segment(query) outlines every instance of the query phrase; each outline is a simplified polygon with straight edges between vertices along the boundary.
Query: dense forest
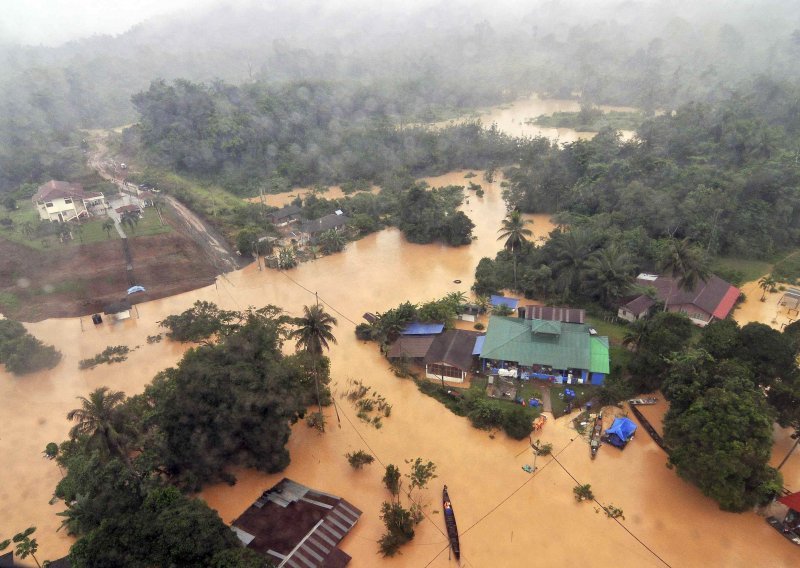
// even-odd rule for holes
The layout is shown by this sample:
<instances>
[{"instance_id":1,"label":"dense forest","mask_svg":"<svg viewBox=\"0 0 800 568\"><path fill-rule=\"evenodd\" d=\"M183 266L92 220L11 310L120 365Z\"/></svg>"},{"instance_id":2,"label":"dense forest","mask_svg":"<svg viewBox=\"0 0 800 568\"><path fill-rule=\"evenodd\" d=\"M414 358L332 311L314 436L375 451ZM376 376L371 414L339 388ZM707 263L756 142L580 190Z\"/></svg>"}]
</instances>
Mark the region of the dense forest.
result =
<instances>
[{"instance_id":1,"label":"dense forest","mask_svg":"<svg viewBox=\"0 0 800 568\"><path fill-rule=\"evenodd\" d=\"M424 4L408 9L327 7L324 3L276 0L268 4L246 3L146 22L117 37L99 35L55 47L21 46L0 40L0 191L8 191L24 181L33 183L75 175L81 165L79 129L116 126L138 120L130 98L157 78L209 82L220 79L237 85L263 81L279 89L283 85L312 80L363 87L369 92L384 94L395 122L433 120L534 92L567 98L579 92L585 102L633 105L648 111L675 107L690 100L711 101L724 98L737 84L759 72L770 77L797 76L800 39L791 3L776 0L747 3L631 2L599 6L590 2L543 1L531 3L469 4Z\"/></svg>"}]
</instances>

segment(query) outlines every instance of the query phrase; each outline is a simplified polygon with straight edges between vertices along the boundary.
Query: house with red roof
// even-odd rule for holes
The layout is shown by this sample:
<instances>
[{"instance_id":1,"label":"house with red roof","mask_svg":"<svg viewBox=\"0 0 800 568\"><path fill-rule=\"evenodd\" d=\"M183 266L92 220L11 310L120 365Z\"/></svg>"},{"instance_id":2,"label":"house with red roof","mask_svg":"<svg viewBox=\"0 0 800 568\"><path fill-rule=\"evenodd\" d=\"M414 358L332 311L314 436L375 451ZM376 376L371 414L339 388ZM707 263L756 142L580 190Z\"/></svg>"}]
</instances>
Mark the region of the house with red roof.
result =
<instances>
[{"instance_id":1,"label":"house with red roof","mask_svg":"<svg viewBox=\"0 0 800 568\"><path fill-rule=\"evenodd\" d=\"M684 313L691 319L694 324L703 327L716 320L725 319L732 310L741 293L739 289L715 275L711 275L707 280L699 280L692 289L687 290L680 287L677 280L672 277L642 273L637 278L637 284L644 287L650 287L655 290L655 300L648 295L644 294L630 300L619 308L617 316L628 321L635 321L646 316L656 301L666 302L669 311Z\"/></svg>"},{"instance_id":2,"label":"house with red roof","mask_svg":"<svg viewBox=\"0 0 800 568\"><path fill-rule=\"evenodd\" d=\"M63 222L87 218L92 215L93 210L103 211L106 206L105 198L102 192L88 192L84 190L81 184L52 180L40 186L32 198L41 220Z\"/></svg>"}]
</instances>

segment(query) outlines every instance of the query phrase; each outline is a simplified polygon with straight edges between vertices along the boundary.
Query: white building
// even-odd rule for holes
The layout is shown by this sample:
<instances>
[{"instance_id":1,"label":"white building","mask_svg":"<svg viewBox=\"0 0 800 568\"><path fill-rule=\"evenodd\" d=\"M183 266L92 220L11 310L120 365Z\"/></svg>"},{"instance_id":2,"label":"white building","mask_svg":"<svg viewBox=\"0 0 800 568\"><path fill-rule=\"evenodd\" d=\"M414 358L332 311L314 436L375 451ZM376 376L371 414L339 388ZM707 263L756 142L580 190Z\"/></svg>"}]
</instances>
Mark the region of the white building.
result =
<instances>
[{"instance_id":1,"label":"white building","mask_svg":"<svg viewBox=\"0 0 800 568\"><path fill-rule=\"evenodd\" d=\"M107 206L104 196L102 192L86 192L80 184L52 180L39 187L36 193L32 198L41 219L50 221L63 222L89 217L93 214L94 209L99 212L104 211Z\"/></svg>"}]
</instances>

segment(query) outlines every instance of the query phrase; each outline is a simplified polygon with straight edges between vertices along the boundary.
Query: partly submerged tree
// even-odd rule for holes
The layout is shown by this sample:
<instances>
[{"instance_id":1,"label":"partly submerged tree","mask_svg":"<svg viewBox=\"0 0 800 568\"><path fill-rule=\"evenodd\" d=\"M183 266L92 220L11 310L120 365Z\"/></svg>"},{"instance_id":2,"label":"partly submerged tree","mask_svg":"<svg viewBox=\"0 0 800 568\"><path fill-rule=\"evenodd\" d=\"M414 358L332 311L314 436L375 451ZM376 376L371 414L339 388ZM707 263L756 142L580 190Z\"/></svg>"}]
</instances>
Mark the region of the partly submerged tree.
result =
<instances>
[{"instance_id":1,"label":"partly submerged tree","mask_svg":"<svg viewBox=\"0 0 800 568\"><path fill-rule=\"evenodd\" d=\"M767 275L763 276L758 280L758 285L761 290L762 288L762 296L760 300L763 302L766 300L766 296L767 292L773 293L776 289L777 282L771 273Z\"/></svg>"},{"instance_id":2,"label":"partly submerged tree","mask_svg":"<svg viewBox=\"0 0 800 568\"><path fill-rule=\"evenodd\" d=\"M126 464L130 464L125 445L123 434L119 432L120 420L120 406L126 399L124 392L113 391L106 387L101 387L90 393L89 397L77 397L81 402L81 408L71 410L67 415L67 419L78 423L70 430L70 436L74 439L85 435L92 441L96 440L110 455L118 457Z\"/></svg>"},{"instance_id":3,"label":"partly submerged tree","mask_svg":"<svg viewBox=\"0 0 800 568\"><path fill-rule=\"evenodd\" d=\"M504 219L500 230L498 240L505 239L504 247L511 253L514 265L514 287L517 288L517 278L516 274L517 256L520 248L522 248L527 241L527 237L532 236L532 231L525 226L533 223L531 220L523 218L521 213L517 208L508 214Z\"/></svg>"},{"instance_id":4,"label":"partly submerged tree","mask_svg":"<svg viewBox=\"0 0 800 568\"><path fill-rule=\"evenodd\" d=\"M314 373L318 412L322 415L321 401L319 389L319 383L316 366L316 359L322 357L323 347L328 351L331 343L338 343L332 331L333 326L337 325L337 320L325 311L318 303L310 307L304 305L304 315L294 320L295 329L288 335L297 341L297 349L303 349L314 357Z\"/></svg>"},{"instance_id":5,"label":"partly submerged tree","mask_svg":"<svg viewBox=\"0 0 800 568\"><path fill-rule=\"evenodd\" d=\"M38 544L36 539L29 536L36 531L36 527L29 527L28 529L15 535L11 540L7 540L0 542L0 551L8 547L13 542L16 546L16 553L21 559L25 559L30 555L36 563L37 567L41 568L41 565L35 555L38 550Z\"/></svg>"}]
</instances>

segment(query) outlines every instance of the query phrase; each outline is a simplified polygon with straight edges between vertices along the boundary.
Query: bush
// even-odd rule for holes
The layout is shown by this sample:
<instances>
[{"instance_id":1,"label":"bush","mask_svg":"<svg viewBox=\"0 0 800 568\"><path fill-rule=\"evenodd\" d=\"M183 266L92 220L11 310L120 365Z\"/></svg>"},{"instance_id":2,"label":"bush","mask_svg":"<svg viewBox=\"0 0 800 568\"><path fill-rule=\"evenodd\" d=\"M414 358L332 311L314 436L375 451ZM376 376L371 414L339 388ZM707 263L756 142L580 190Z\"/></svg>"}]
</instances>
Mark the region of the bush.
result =
<instances>
[{"instance_id":1,"label":"bush","mask_svg":"<svg viewBox=\"0 0 800 568\"><path fill-rule=\"evenodd\" d=\"M53 346L46 345L28 333L20 323L12 320L0 320L0 364L4 364L9 372L16 374L24 374L52 368L59 362L61 355Z\"/></svg>"},{"instance_id":2,"label":"bush","mask_svg":"<svg viewBox=\"0 0 800 568\"><path fill-rule=\"evenodd\" d=\"M485 329L484 323L478 322L474 324L474 329L479 331Z\"/></svg>"},{"instance_id":3,"label":"bush","mask_svg":"<svg viewBox=\"0 0 800 568\"><path fill-rule=\"evenodd\" d=\"M590 501L594 499L594 496L590 484L586 484L582 485L576 485L573 489L573 491L576 501L581 502L585 500L589 500Z\"/></svg>"},{"instance_id":4,"label":"bush","mask_svg":"<svg viewBox=\"0 0 800 568\"><path fill-rule=\"evenodd\" d=\"M532 424L533 417L533 412L527 408L522 406L515 406L504 413L502 427L506 434L512 438L519 440L523 439L530 435L533 429Z\"/></svg>"},{"instance_id":5,"label":"bush","mask_svg":"<svg viewBox=\"0 0 800 568\"><path fill-rule=\"evenodd\" d=\"M130 350L127 346L110 346L106 348L99 354L92 358L81 360L79 363L79 369L83 370L87 369L91 369L98 365L105 363L113 363L125 361Z\"/></svg>"},{"instance_id":6,"label":"bush","mask_svg":"<svg viewBox=\"0 0 800 568\"><path fill-rule=\"evenodd\" d=\"M375 458L370 454L362 450L358 450L358 451L346 454L345 456L353 469L361 469L365 465L371 464Z\"/></svg>"},{"instance_id":7,"label":"bush","mask_svg":"<svg viewBox=\"0 0 800 568\"><path fill-rule=\"evenodd\" d=\"M365 323L361 323L356 326L355 332L357 339L367 341L372 340L372 328L369 324Z\"/></svg>"}]
</instances>

